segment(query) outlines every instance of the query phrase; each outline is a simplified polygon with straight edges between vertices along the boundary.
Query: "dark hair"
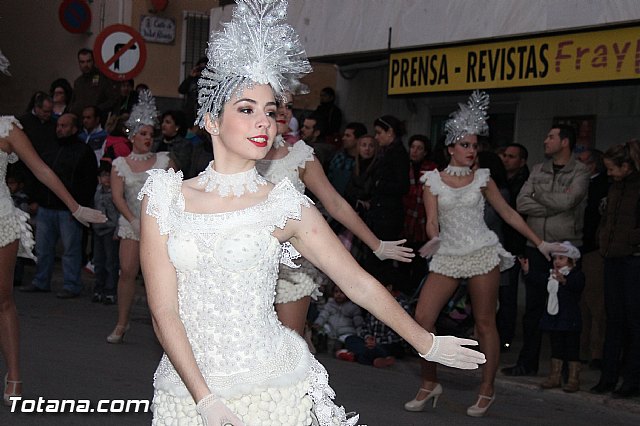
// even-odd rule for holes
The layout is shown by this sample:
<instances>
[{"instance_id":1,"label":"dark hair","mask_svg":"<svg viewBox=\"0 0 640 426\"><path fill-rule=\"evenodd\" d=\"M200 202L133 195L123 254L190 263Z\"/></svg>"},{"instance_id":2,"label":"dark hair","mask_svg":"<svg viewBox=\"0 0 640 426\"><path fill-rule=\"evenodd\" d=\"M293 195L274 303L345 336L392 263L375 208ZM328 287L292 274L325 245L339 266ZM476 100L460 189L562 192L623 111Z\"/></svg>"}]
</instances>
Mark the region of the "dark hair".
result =
<instances>
[{"instance_id":1,"label":"dark hair","mask_svg":"<svg viewBox=\"0 0 640 426\"><path fill-rule=\"evenodd\" d=\"M555 129L559 129L559 136L561 140L565 138L569 140L570 146L570 150L573 151L576 145L576 132L573 126L563 124L555 124L550 128Z\"/></svg>"},{"instance_id":2,"label":"dark hair","mask_svg":"<svg viewBox=\"0 0 640 426\"><path fill-rule=\"evenodd\" d=\"M71 100L73 90L70 84L66 79L62 78L58 78L51 83L50 88L50 95L53 99L55 89L59 87L63 89L65 93L65 99L68 104Z\"/></svg>"},{"instance_id":3,"label":"dark hair","mask_svg":"<svg viewBox=\"0 0 640 426\"><path fill-rule=\"evenodd\" d=\"M507 173L503 163L499 156L495 153L491 151L481 151L477 153L477 163L479 168L485 168L490 170L491 177L499 188L503 188L507 186Z\"/></svg>"},{"instance_id":4,"label":"dark hair","mask_svg":"<svg viewBox=\"0 0 640 426\"><path fill-rule=\"evenodd\" d=\"M206 65L208 62L208 57L204 56L205 57L201 57L196 63L196 65L200 65L202 64L206 66Z\"/></svg>"},{"instance_id":5,"label":"dark hair","mask_svg":"<svg viewBox=\"0 0 640 426\"><path fill-rule=\"evenodd\" d=\"M92 109L94 113L94 116L100 119L101 115L101 110L95 105L88 105L84 107L83 107L82 111L86 110L87 109Z\"/></svg>"},{"instance_id":6,"label":"dark hair","mask_svg":"<svg viewBox=\"0 0 640 426\"><path fill-rule=\"evenodd\" d=\"M102 173L107 172L105 173L110 173L112 168L112 165L110 161L105 159L101 159L100 162L98 169L98 176Z\"/></svg>"},{"instance_id":7,"label":"dark hair","mask_svg":"<svg viewBox=\"0 0 640 426\"><path fill-rule=\"evenodd\" d=\"M323 93L332 97L333 98L335 98L335 92L333 88L329 87L326 87L321 90L321 93Z\"/></svg>"},{"instance_id":8,"label":"dark hair","mask_svg":"<svg viewBox=\"0 0 640 426\"><path fill-rule=\"evenodd\" d=\"M518 143L511 143L509 144L508 144L504 147L505 149L509 147L514 147L519 149L519 156L526 161L528 158L528 151L526 147Z\"/></svg>"},{"instance_id":9,"label":"dark hair","mask_svg":"<svg viewBox=\"0 0 640 426\"><path fill-rule=\"evenodd\" d=\"M588 159L584 162L589 163L594 163L596 168L596 172L603 172L605 168L603 160L604 154L603 152L594 148L589 149L585 149L587 150L583 151L589 155Z\"/></svg>"},{"instance_id":10,"label":"dark hair","mask_svg":"<svg viewBox=\"0 0 640 426\"><path fill-rule=\"evenodd\" d=\"M31 112L35 107L41 108L46 100L52 102L51 96L49 96L46 92L42 91L36 91L31 97L27 107L27 112Z\"/></svg>"},{"instance_id":11,"label":"dark hair","mask_svg":"<svg viewBox=\"0 0 640 426\"><path fill-rule=\"evenodd\" d=\"M139 91L143 89L148 90L149 90L149 86L143 83L139 83L135 88L134 90L137 91Z\"/></svg>"},{"instance_id":12,"label":"dark hair","mask_svg":"<svg viewBox=\"0 0 640 426\"><path fill-rule=\"evenodd\" d=\"M626 143L617 145L609 148L604 154L603 158L612 162L615 166L620 167L626 163L635 171L640 171L640 142L634 139L629 141Z\"/></svg>"},{"instance_id":13,"label":"dark hair","mask_svg":"<svg viewBox=\"0 0 640 426\"><path fill-rule=\"evenodd\" d=\"M357 155L355 161L354 172L353 172L355 176L360 176L365 173L369 173L373 167L376 162L377 154L379 150L379 145L374 136L369 134L364 134L359 139L361 140L365 138L370 138L373 142L375 150L374 155L365 170L362 170L362 166L361 162L360 155Z\"/></svg>"},{"instance_id":14,"label":"dark hair","mask_svg":"<svg viewBox=\"0 0 640 426\"><path fill-rule=\"evenodd\" d=\"M326 131L326 120L323 116L318 114L313 113L308 116L304 118L306 119L315 120L314 131L319 131L319 134L318 139L322 138L325 135Z\"/></svg>"},{"instance_id":15,"label":"dark hair","mask_svg":"<svg viewBox=\"0 0 640 426\"><path fill-rule=\"evenodd\" d=\"M76 127L76 129L80 129L81 128L79 125L79 119L77 115L74 113L68 112L62 115L68 115L70 116L72 121L71 122L72 126Z\"/></svg>"},{"instance_id":16,"label":"dark hair","mask_svg":"<svg viewBox=\"0 0 640 426\"><path fill-rule=\"evenodd\" d=\"M85 55L90 54L92 57L93 59L93 51L90 49L86 48L82 48L78 50L77 54L78 58L80 55Z\"/></svg>"},{"instance_id":17,"label":"dark hair","mask_svg":"<svg viewBox=\"0 0 640 426\"><path fill-rule=\"evenodd\" d=\"M425 150L426 156L429 156L431 149L431 145L430 140L427 135L419 134L415 134L411 136L410 136L408 140L408 143L409 149L414 141L418 141L422 142Z\"/></svg>"},{"instance_id":18,"label":"dark hair","mask_svg":"<svg viewBox=\"0 0 640 426\"><path fill-rule=\"evenodd\" d=\"M353 130L354 135L357 139L367 134L367 130L366 126L362 123L358 122L350 122L345 126L345 130L349 129Z\"/></svg>"},{"instance_id":19,"label":"dark hair","mask_svg":"<svg viewBox=\"0 0 640 426\"><path fill-rule=\"evenodd\" d=\"M391 127L394 131L396 139L400 139L405 133L405 128L404 123L397 118L391 115L384 115L374 120L374 127L377 126L388 132Z\"/></svg>"},{"instance_id":20,"label":"dark hair","mask_svg":"<svg viewBox=\"0 0 640 426\"><path fill-rule=\"evenodd\" d=\"M164 117L170 116L173 120L177 128L177 134L183 137L186 135L188 128L186 116L183 111L177 110L170 110L163 113L161 117L161 122L166 118Z\"/></svg>"}]
</instances>

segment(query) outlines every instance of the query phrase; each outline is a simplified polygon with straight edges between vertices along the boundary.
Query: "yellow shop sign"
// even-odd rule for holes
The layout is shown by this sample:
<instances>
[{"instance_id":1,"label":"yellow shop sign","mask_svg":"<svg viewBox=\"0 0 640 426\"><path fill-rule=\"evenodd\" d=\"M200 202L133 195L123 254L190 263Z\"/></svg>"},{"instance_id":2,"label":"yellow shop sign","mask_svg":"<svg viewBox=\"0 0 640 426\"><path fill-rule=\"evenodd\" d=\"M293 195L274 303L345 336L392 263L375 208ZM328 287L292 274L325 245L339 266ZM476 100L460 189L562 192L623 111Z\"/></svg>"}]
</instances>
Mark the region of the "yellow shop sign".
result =
<instances>
[{"instance_id":1,"label":"yellow shop sign","mask_svg":"<svg viewBox=\"0 0 640 426\"><path fill-rule=\"evenodd\" d=\"M565 84L634 79L640 77L640 26L623 28L503 41L396 53L390 54L388 88L389 95L417 93Z\"/></svg>"}]
</instances>

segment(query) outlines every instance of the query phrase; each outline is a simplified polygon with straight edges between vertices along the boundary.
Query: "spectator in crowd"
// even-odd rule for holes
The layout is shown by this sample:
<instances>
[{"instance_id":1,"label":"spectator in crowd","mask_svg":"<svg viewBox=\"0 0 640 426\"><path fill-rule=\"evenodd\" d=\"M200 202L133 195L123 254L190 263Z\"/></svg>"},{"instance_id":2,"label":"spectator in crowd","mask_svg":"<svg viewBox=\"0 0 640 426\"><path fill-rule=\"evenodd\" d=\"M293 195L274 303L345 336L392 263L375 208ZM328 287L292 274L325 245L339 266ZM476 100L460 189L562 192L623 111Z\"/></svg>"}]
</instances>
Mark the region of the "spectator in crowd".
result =
<instances>
[{"instance_id":1,"label":"spectator in crowd","mask_svg":"<svg viewBox=\"0 0 640 426\"><path fill-rule=\"evenodd\" d=\"M77 117L81 117L84 107L91 105L97 106L102 113L106 114L112 110L115 104L117 95L113 82L105 76L95 67L94 60L93 51L89 49L84 48L79 50L77 55L78 63L81 74L74 82L73 93L69 108L70 112L74 113ZM101 121L106 120L107 116L101 117Z\"/></svg>"},{"instance_id":2,"label":"spectator in crowd","mask_svg":"<svg viewBox=\"0 0 640 426\"><path fill-rule=\"evenodd\" d=\"M200 172L204 171L211 161L214 160L212 143L209 135L206 131L202 131L198 126L198 130L196 133L192 133L192 138L196 141L190 140L193 145L193 149L190 169L188 173L191 176L197 176Z\"/></svg>"},{"instance_id":3,"label":"spectator in crowd","mask_svg":"<svg viewBox=\"0 0 640 426\"><path fill-rule=\"evenodd\" d=\"M372 195L373 182L372 171L374 167L378 149L377 142L373 136L369 135L363 135L358 142L358 155L355 160L354 171L345 191L345 198L362 219L366 223L366 215L369 209ZM354 236L352 241L351 252L358 262L361 263L365 260L367 253L366 247L363 242Z\"/></svg>"},{"instance_id":4,"label":"spectator in crowd","mask_svg":"<svg viewBox=\"0 0 640 426\"><path fill-rule=\"evenodd\" d=\"M328 170L329 164L335 153L335 149L333 145L327 143L326 139L325 122L323 117L312 115L304 119L300 132L301 139L307 144L313 148L315 154L322 165L325 172Z\"/></svg>"},{"instance_id":5,"label":"spectator in crowd","mask_svg":"<svg viewBox=\"0 0 640 426\"><path fill-rule=\"evenodd\" d=\"M544 162L536 165L517 197L518 212L526 216L528 225L545 240L554 241L568 241L579 249L582 245L582 232L589 180L589 174L586 166L576 160L573 155L576 142L574 128L564 125L553 125L544 140L544 153L547 158ZM545 305L548 272L553 265L528 242L524 253L529 263L529 274L525 286L526 296L525 311L523 319L523 344L516 365L502 369L503 374L511 376L536 375L538 370L541 340L540 321Z\"/></svg>"},{"instance_id":6,"label":"spectator in crowd","mask_svg":"<svg viewBox=\"0 0 640 426\"><path fill-rule=\"evenodd\" d=\"M409 156L401 140L405 132L403 123L395 117L390 115L384 115L374 121L375 138L380 148L376 162L372 172L372 196L367 214L367 224L374 234L382 240L396 240L402 235L404 220L403 196L409 191L409 175L410 163ZM382 263L379 259L369 256L368 271L375 277L381 279L389 274L393 266L392 262Z\"/></svg>"},{"instance_id":7,"label":"spectator in crowd","mask_svg":"<svg viewBox=\"0 0 640 426\"><path fill-rule=\"evenodd\" d=\"M313 114L324 122L324 135L329 143L333 143L340 133L342 121L342 112L335 103L336 96L333 88L329 87L324 87L320 93L320 103Z\"/></svg>"},{"instance_id":8,"label":"spectator in crowd","mask_svg":"<svg viewBox=\"0 0 640 426\"><path fill-rule=\"evenodd\" d=\"M516 262L514 267L505 272L506 280L499 290L499 307L496 319L501 345L501 351L505 352L509 350L515 336L518 308L518 291L520 276L520 262ZM506 182L509 195L509 204L513 209L517 209L516 202L519 192L529 176L529 170L527 165L528 151L522 144L513 143L506 146L501 155L502 162L506 171ZM520 259L525 255L526 238L505 222L503 226L504 244L505 249Z\"/></svg>"},{"instance_id":9,"label":"spectator in crowd","mask_svg":"<svg viewBox=\"0 0 640 426\"><path fill-rule=\"evenodd\" d=\"M118 258L119 240L116 233L119 214L113 202L111 188L110 176L112 167L111 162L101 160L98 172L98 186L94 198L94 207L107 217L107 222L92 224L94 244L94 254L93 259L95 270L95 281L92 302L97 303L101 302L108 306L116 303L116 288L119 272L119 262Z\"/></svg>"},{"instance_id":10,"label":"spectator in crowd","mask_svg":"<svg viewBox=\"0 0 640 426\"><path fill-rule=\"evenodd\" d=\"M112 162L115 158L128 156L131 152L132 146L131 141L128 139L125 125L128 115L116 116L112 115L106 125L107 136L105 140L103 156L101 160Z\"/></svg>"},{"instance_id":11,"label":"spectator in crowd","mask_svg":"<svg viewBox=\"0 0 640 426\"><path fill-rule=\"evenodd\" d=\"M576 268L576 262L581 256L580 251L569 242L563 242L566 251L562 253L552 253L553 263L553 268L550 272L547 285L548 297L545 312L543 313L540 326L541 330L549 332L551 345L551 351L550 372L548 378L540 384L543 389L550 389L560 387L562 383L562 372L563 364L567 363L569 372L567 383L562 389L566 392L577 392L579 388L579 376L581 364L579 357L581 325L580 298L585 285L585 277L582 271ZM527 261L525 259L523 271L527 276L528 268Z\"/></svg>"},{"instance_id":12,"label":"spectator in crowd","mask_svg":"<svg viewBox=\"0 0 640 426\"><path fill-rule=\"evenodd\" d=\"M364 124L356 122L350 122L345 129L342 138L342 149L334 155L330 162L327 177L338 193L342 196L344 196L347 185L351 177L355 163L355 159L358 153L358 140L368 132Z\"/></svg>"},{"instance_id":13,"label":"spectator in crowd","mask_svg":"<svg viewBox=\"0 0 640 426\"><path fill-rule=\"evenodd\" d=\"M287 100L285 104L286 111L286 115L285 119L287 120L289 128L289 133L282 136L287 140L289 136L289 138L295 139L293 142L297 141L299 138L299 123L297 119L294 114L294 102L293 95L287 92Z\"/></svg>"},{"instance_id":14,"label":"spectator in crowd","mask_svg":"<svg viewBox=\"0 0 640 426\"><path fill-rule=\"evenodd\" d=\"M134 84L135 84L133 79L121 81L118 85L118 96L115 103L115 107L112 113L116 115L129 114L134 106L137 102L138 96L138 92L134 90Z\"/></svg>"},{"instance_id":15,"label":"spectator in crowd","mask_svg":"<svg viewBox=\"0 0 640 426\"><path fill-rule=\"evenodd\" d=\"M409 137L409 157L410 161L409 176L409 190L403 199L405 214L403 236L407 241L406 245L416 251L427 242L426 229L426 215L423 198L422 184L419 180L425 172L436 169L436 164L430 160L430 139L425 135L416 134ZM409 296L413 295L427 272L427 261L419 256L413 259L411 263L401 266L403 273L403 278L396 289Z\"/></svg>"},{"instance_id":16,"label":"spectator in crowd","mask_svg":"<svg viewBox=\"0 0 640 426\"><path fill-rule=\"evenodd\" d=\"M161 134L154 142L152 152L168 152L170 157L177 169L182 171L185 179L191 178L190 171L193 148L193 144L185 138L187 132L188 126L185 114L181 111L167 111L162 114L161 121Z\"/></svg>"},{"instance_id":17,"label":"spectator in crowd","mask_svg":"<svg viewBox=\"0 0 640 426\"><path fill-rule=\"evenodd\" d=\"M346 340L351 336L357 336L361 329L364 323L361 308L350 300L338 286L335 286L333 290L333 297L326 303L313 323L313 327L321 333L328 337L328 341L335 344L329 346L329 350L335 352L335 356L340 359L351 361L355 361L355 355L351 352L343 349Z\"/></svg>"},{"instance_id":18,"label":"spectator in crowd","mask_svg":"<svg viewBox=\"0 0 640 426\"><path fill-rule=\"evenodd\" d=\"M90 105L83 108L82 113L82 129L78 135L78 138L92 149L96 157L97 165L104 154L104 146L107 135L107 132L102 127L100 121L101 113L97 106L93 105Z\"/></svg>"},{"instance_id":19,"label":"spectator in crowd","mask_svg":"<svg viewBox=\"0 0 640 426\"><path fill-rule=\"evenodd\" d=\"M599 234L599 250L604 259L604 292L606 323L602 371L599 383L590 390L594 393L603 393L612 391L615 398L628 398L640 395L640 310L637 305L640 298L640 286L637 281L640 274L640 230L638 222L640 199L640 142L633 140L624 144L620 144L610 148L604 153L604 162L608 175L613 181L607 197L606 207L603 214ZM616 389L620 374L624 382Z\"/></svg>"},{"instance_id":20,"label":"spectator in crowd","mask_svg":"<svg viewBox=\"0 0 640 426\"><path fill-rule=\"evenodd\" d=\"M31 285L20 288L25 292L50 292L57 243L60 238L63 244L62 264L64 279L63 290L56 294L57 298L67 299L79 296L84 288L81 279L82 257L82 225L71 217L72 216L65 203L48 188L40 185L32 197L38 205L36 223L36 251L39 256L35 274ZM77 138L78 128L78 119L73 113L65 113L58 119L56 127L57 144L55 149L42 158L64 184L75 200L82 205L88 205L92 203L96 187L97 166L93 151Z\"/></svg>"},{"instance_id":21,"label":"spectator in crowd","mask_svg":"<svg viewBox=\"0 0 640 426\"><path fill-rule=\"evenodd\" d=\"M69 112L69 104L71 100L73 91L69 82L65 78L60 78L53 81L50 86L49 95L51 96L53 104L52 117L55 122L62 114Z\"/></svg>"},{"instance_id":22,"label":"spectator in crowd","mask_svg":"<svg viewBox=\"0 0 640 426\"><path fill-rule=\"evenodd\" d=\"M198 79L200 78L201 74L207 63L208 59L206 56L199 59L195 66L191 70L189 74L181 83L178 88L178 92L184 96L183 106L182 110L185 116L186 122L191 126L195 121L198 105Z\"/></svg>"},{"instance_id":23,"label":"spectator in crowd","mask_svg":"<svg viewBox=\"0 0 640 426\"><path fill-rule=\"evenodd\" d=\"M601 220L600 208L607 195L609 188L609 182L604 165L602 152L592 148L585 150L578 155L578 160L588 167L590 178L583 226L582 269L586 278L581 304L583 330L581 334L581 359L589 362L589 366L594 369L601 369L605 329L606 324L603 280L604 276L604 270L603 259L598 250L599 244L597 237L597 230Z\"/></svg>"},{"instance_id":24,"label":"spectator in crowd","mask_svg":"<svg viewBox=\"0 0 640 426\"><path fill-rule=\"evenodd\" d=\"M395 363L396 358L402 358L405 353L406 344L400 336L385 324L374 316L367 312L365 315L364 323L359 334L350 336L345 339L345 344L347 351L353 353L357 362L366 365L372 365L378 368L382 368L390 366ZM385 287L394 297L397 302L410 314L409 304L407 300L401 292L397 292L393 290L393 285L389 284Z\"/></svg>"}]
</instances>

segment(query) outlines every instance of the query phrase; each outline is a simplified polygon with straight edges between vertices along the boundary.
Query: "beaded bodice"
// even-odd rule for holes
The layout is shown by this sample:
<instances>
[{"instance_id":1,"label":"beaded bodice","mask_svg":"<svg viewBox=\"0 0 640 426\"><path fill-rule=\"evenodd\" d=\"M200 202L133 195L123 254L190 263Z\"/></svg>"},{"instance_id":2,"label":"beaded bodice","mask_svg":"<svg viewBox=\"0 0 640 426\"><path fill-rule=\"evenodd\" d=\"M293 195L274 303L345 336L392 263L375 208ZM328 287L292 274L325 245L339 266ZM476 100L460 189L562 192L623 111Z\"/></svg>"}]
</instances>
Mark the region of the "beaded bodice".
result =
<instances>
[{"instance_id":1,"label":"beaded bodice","mask_svg":"<svg viewBox=\"0 0 640 426\"><path fill-rule=\"evenodd\" d=\"M156 217L161 233L168 234L167 250L177 274L179 312L199 367L211 389L222 396L230 396L251 388L255 384L302 377L308 371L309 357L302 339L281 325L273 308L278 266L281 260L290 264L292 246L282 246L272 234L276 227L283 228L288 220L301 218L301 206L310 206L310 201L296 190L287 179L276 185L265 201L243 210L216 214L198 214L185 211L185 203L181 192L182 174L169 171L153 170L138 197L149 196L147 214ZM173 392L179 392L183 385L165 354L156 373L156 386L171 388Z\"/></svg>"},{"instance_id":2,"label":"beaded bodice","mask_svg":"<svg viewBox=\"0 0 640 426\"><path fill-rule=\"evenodd\" d=\"M256 164L256 168L261 175L274 184L278 183L285 178L289 179L300 193L304 193L305 189L305 185L299 177L299 168L305 168L306 161L314 161L313 149L303 141L301 139L289 148L289 153L283 158L272 160L259 160Z\"/></svg>"},{"instance_id":3,"label":"beaded bodice","mask_svg":"<svg viewBox=\"0 0 640 426\"><path fill-rule=\"evenodd\" d=\"M8 154L0 149L0 217L12 212L14 207L9 189L6 184L6 176L8 164L17 162L19 157L14 153ZM12 116L0 116L0 138L7 137L14 124L18 127L22 128L18 120Z\"/></svg>"},{"instance_id":4,"label":"beaded bodice","mask_svg":"<svg viewBox=\"0 0 640 426\"><path fill-rule=\"evenodd\" d=\"M147 171L137 172L133 172L126 161L125 157L119 157L112 161L118 175L124 179L124 197L129 209L136 217L140 217L141 200L138 200L138 195L141 189L148 177ZM156 159L151 169L166 169L169 164L169 157L167 152L157 152Z\"/></svg>"},{"instance_id":5,"label":"beaded bodice","mask_svg":"<svg viewBox=\"0 0 640 426\"><path fill-rule=\"evenodd\" d=\"M485 200L481 190L486 186L490 178L490 173L488 169L477 169L471 183L463 187L455 188L448 186L441 180L440 173L436 170L426 172L421 180L429 187L433 195L437 196L441 244L438 254L451 255L465 255L484 247L494 245L499 242L496 234L489 229L484 221L484 212Z\"/></svg>"}]
</instances>

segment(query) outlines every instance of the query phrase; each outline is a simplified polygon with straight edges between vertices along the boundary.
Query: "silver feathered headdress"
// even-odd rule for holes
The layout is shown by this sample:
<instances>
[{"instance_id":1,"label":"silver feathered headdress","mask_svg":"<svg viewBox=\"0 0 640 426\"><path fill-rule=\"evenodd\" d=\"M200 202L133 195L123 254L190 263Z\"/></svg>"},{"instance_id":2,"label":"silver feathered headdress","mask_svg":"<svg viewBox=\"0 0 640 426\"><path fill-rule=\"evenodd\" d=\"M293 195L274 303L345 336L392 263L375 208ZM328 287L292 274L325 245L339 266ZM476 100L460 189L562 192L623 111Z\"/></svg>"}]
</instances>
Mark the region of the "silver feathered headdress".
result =
<instances>
[{"instance_id":1,"label":"silver feathered headdress","mask_svg":"<svg viewBox=\"0 0 640 426\"><path fill-rule=\"evenodd\" d=\"M240 95L243 90L255 84L269 84L279 97L286 91L294 91L300 84L298 80L302 75L312 72L304 49L295 30L286 21L287 0L236 0L237 4L233 12L231 21L223 24L223 30L211 33L207 52L208 62L199 81L199 108L196 123L204 127L204 116L209 112L215 119L219 114L224 104L235 94Z\"/></svg>"},{"instance_id":2,"label":"silver feathered headdress","mask_svg":"<svg viewBox=\"0 0 640 426\"><path fill-rule=\"evenodd\" d=\"M465 134L473 134L483 136L488 135L489 129L487 123L488 116L487 112L489 105L489 96L486 92L482 92L475 90L471 95L466 105L459 103L459 109L450 115L451 118L445 123L445 133L447 134L445 142L446 146L453 144L460 140Z\"/></svg>"},{"instance_id":3,"label":"silver feathered headdress","mask_svg":"<svg viewBox=\"0 0 640 426\"><path fill-rule=\"evenodd\" d=\"M142 126L148 125L154 127L158 124L158 112L155 103L155 99L150 90L142 90L139 95L139 100L133 107L129 117L125 124L129 136L131 137L137 133Z\"/></svg>"},{"instance_id":4,"label":"silver feathered headdress","mask_svg":"<svg viewBox=\"0 0 640 426\"><path fill-rule=\"evenodd\" d=\"M12 76L8 70L9 65L10 67L10 63L8 59L3 55L1 51L0 52L0 72L3 73L8 76Z\"/></svg>"}]
</instances>

